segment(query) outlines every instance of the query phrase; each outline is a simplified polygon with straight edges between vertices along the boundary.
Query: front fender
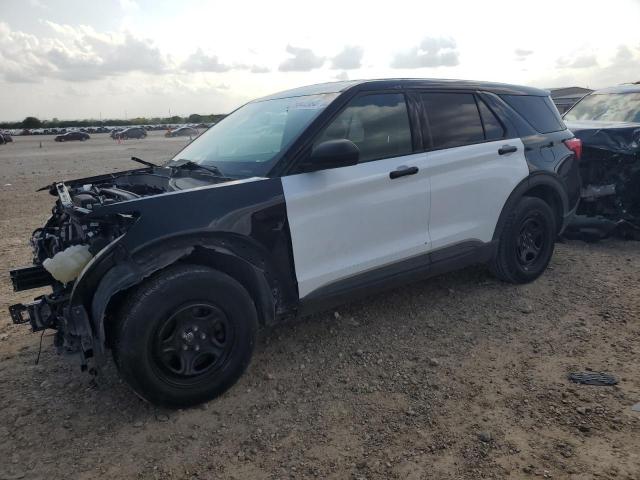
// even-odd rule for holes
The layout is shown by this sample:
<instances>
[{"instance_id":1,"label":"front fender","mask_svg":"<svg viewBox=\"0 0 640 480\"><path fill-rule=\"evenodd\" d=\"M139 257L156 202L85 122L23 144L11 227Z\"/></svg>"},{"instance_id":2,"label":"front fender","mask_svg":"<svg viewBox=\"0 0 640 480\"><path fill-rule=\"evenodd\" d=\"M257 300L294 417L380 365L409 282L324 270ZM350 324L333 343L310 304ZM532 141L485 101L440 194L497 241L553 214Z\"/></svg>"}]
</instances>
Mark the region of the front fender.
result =
<instances>
[{"instance_id":1,"label":"front fender","mask_svg":"<svg viewBox=\"0 0 640 480\"><path fill-rule=\"evenodd\" d=\"M251 285L257 307L270 322L275 316L276 303L286 303L292 292L286 292L286 280L280 278L268 252L252 239L235 234L221 234L213 236L192 235L160 240L133 253L126 251L121 242L115 241L106 248L87 265L75 284L70 301L70 308L74 324L84 326L81 330L81 337L90 337L94 356L99 359L105 352L105 332L104 319L110 301L118 293L126 290L142 282L146 278L183 258L200 264L204 255L197 255L198 252L210 252L228 258L232 258L244 266L245 271L250 271L255 280Z\"/></svg>"}]
</instances>

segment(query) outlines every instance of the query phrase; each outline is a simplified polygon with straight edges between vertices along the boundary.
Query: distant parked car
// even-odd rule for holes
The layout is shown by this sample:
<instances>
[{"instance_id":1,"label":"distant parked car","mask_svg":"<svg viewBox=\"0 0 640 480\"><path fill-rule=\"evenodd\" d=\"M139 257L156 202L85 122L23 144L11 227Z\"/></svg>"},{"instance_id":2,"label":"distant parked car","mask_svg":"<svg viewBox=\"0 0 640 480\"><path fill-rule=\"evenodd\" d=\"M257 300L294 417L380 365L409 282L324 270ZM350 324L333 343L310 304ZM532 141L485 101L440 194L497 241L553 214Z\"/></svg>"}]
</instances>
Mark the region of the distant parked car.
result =
<instances>
[{"instance_id":1,"label":"distant parked car","mask_svg":"<svg viewBox=\"0 0 640 480\"><path fill-rule=\"evenodd\" d=\"M12 136L8 133L6 132L2 132L4 133L0 133L0 144L5 143L13 142Z\"/></svg>"},{"instance_id":2,"label":"distant parked car","mask_svg":"<svg viewBox=\"0 0 640 480\"><path fill-rule=\"evenodd\" d=\"M84 141L90 139L90 136L86 133L78 131L74 131L72 132L68 132L64 134L56 136L54 140L58 142L72 141L77 140Z\"/></svg>"},{"instance_id":3,"label":"distant parked car","mask_svg":"<svg viewBox=\"0 0 640 480\"><path fill-rule=\"evenodd\" d=\"M127 139L132 138L139 139L144 138L148 135L146 131L143 127L130 127L115 133L112 137L115 138Z\"/></svg>"},{"instance_id":4,"label":"distant parked car","mask_svg":"<svg viewBox=\"0 0 640 480\"><path fill-rule=\"evenodd\" d=\"M183 127L170 131L165 132L165 137L173 137L186 136L190 136L194 137L198 135L198 131L196 129L189 127Z\"/></svg>"}]
</instances>

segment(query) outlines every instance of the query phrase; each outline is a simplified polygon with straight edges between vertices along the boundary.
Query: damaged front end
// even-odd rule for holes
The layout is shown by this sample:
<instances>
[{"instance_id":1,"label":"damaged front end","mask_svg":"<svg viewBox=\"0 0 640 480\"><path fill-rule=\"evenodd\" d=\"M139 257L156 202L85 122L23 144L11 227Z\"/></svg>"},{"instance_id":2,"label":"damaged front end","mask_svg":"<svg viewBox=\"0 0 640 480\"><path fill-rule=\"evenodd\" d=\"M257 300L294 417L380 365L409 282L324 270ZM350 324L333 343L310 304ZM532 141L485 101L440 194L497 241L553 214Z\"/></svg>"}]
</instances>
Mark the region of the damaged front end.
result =
<instances>
[{"instance_id":1,"label":"damaged front end","mask_svg":"<svg viewBox=\"0 0 640 480\"><path fill-rule=\"evenodd\" d=\"M125 212L118 212L119 204L165 193L218 183L225 180L205 172L193 172L188 169L151 167L59 183L44 188L57 198L50 217L44 226L35 230L30 241L33 253L33 265L9 271L15 292L44 287L51 287L51 293L39 296L32 303L11 305L9 309L13 324L29 324L34 332L49 329L56 330L54 345L63 353L80 354L82 368L86 369L90 358L101 355L102 345L96 346L94 339L103 336L90 321L91 304L82 303L95 293L95 285L85 285L80 281L87 270L105 256L127 258L128 252L120 243L125 234L138 220L138 212L135 208Z\"/></svg>"},{"instance_id":2,"label":"damaged front end","mask_svg":"<svg viewBox=\"0 0 640 480\"><path fill-rule=\"evenodd\" d=\"M571 238L581 238L589 240L596 240L612 236L628 239L640 240L640 123L589 122L567 122L567 125L582 142L583 148L580 167L582 181L581 200L575 216L563 235Z\"/></svg>"},{"instance_id":3,"label":"damaged front end","mask_svg":"<svg viewBox=\"0 0 640 480\"><path fill-rule=\"evenodd\" d=\"M56 330L55 345L65 353L82 353L82 365L86 366L86 360L92 355L90 327L82 315L71 315L69 302L76 279L95 256L122 236L135 221L135 215L100 215L100 207L106 205L137 198L141 194L118 188L111 182L67 185L63 183L57 183L48 188L50 193L58 197L51 216L44 226L35 230L30 241L33 252L33 265L12 270L10 275L15 292L48 286L52 287L52 293L39 296L32 303L10 305L10 315L15 324L29 323L34 332L49 328Z\"/></svg>"}]
</instances>

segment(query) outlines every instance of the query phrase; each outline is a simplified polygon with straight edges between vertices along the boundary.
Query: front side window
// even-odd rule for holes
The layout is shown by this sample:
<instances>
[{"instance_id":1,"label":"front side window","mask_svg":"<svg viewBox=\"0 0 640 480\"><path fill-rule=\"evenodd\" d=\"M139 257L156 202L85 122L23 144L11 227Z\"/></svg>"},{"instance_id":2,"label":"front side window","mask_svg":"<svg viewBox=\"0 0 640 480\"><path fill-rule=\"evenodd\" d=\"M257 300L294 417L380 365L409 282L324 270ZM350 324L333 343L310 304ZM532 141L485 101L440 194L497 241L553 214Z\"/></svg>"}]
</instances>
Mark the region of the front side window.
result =
<instances>
[{"instance_id":1,"label":"front side window","mask_svg":"<svg viewBox=\"0 0 640 480\"><path fill-rule=\"evenodd\" d=\"M583 120L592 121L602 121L633 122L640 123L640 93L620 93L616 94L590 94L579 101L570 111L566 113L564 119L568 121L579 121Z\"/></svg>"},{"instance_id":2,"label":"front side window","mask_svg":"<svg viewBox=\"0 0 640 480\"><path fill-rule=\"evenodd\" d=\"M485 140L484 133L478 109L473 94L469 93L434 93L425 93L421 95L427 113L433 148L449 148L481 142Z\"/></svg>"},{"instance_id":3,"label":"front side window","mask_svg":"<svg viewBox=\"0 0 640 480\"><path fill-rule=\"evenodd\" d=\"M306 128L335 98L339 94L333 93L264 100L248 103L231 114L210 128L177 154L171 161L188 160L205 166L216 166L225 176L241 178L266 175L284 152L302 133Z\"/></svg>"},{"instance_id":4,"label":"front side window","mask_svg":"<svg viewBox=\"0 0 640 480\"><path fill-rule=\"evenodd\" d=\"M410 123L404 94L390 93L359 96L351 101L343 111L323 130L314 143L314 146L328 140L347 139L355 143L360 151L359 163L386 158L396 157L411 154L413 150Z\"/></svg>"}]
</instances>

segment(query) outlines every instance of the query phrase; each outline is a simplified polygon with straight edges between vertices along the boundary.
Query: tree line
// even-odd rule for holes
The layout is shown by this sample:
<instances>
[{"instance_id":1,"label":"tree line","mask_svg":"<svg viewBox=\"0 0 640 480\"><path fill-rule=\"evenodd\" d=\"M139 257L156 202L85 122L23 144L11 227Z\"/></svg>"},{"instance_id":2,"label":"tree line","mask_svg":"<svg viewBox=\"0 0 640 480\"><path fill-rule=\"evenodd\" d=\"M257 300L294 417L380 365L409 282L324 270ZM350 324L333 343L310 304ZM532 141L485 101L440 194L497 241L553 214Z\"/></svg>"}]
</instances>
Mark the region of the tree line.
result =
<instances>
[{"instance_id":1,"label":"tree line","mask_svg":"<svg viewBox=\"0 0 640 480\"><path fill-rule=\"evenodd\" d=\"M212 114L208 115L192 114L187 117L178 116L164 117L139 117L125 120L121 119L110 119L98 120L94 119L72 120L59 120L57 117L50 120L41 120L32 116L26 117L23 121L17 122L0 122L0 129L26 129L49 128L64 128L117 125L122 126L149 125L191 123L216 123L226 116L226 114Z\"/></svg>"}]
</instances>

